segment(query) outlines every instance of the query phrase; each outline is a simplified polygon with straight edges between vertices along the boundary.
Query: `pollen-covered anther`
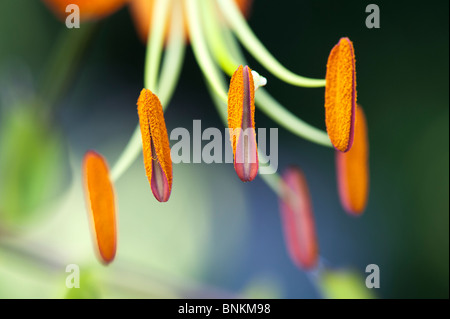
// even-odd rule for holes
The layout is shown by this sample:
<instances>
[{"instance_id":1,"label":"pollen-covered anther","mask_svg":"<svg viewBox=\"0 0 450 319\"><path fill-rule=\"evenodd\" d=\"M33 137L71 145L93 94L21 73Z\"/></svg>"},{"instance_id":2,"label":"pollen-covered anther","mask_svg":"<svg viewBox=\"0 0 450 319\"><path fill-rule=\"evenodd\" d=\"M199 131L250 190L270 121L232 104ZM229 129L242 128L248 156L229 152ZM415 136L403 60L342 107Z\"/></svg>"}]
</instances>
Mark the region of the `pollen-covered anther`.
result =
<instances>
[{"instance_id":1,"label":"pollen-covered anther","mask_svg":"<svg viewBox=\"0 0 450 319\"><path fill-rule=\"evenodd\" d=\"M335 148L342 152L346 152L351 148L353 143L357 93L356 90L356 81L355 58L353 46L352 42L347 38L341 38L338 44L334 46L329 56L327 64L325 98L325 116L327 131L330 139Z\"/></svg>"},{"instance_id":2,"label":"pollen-covered anther","mask_svg":"<svg viewBox=\"0 0 450 319\"><path fill-rule=\"evenodd\" d=\"M303 269L308 270L315 268L318 263L318 247L312 205L306 180L302 171L297 166L292 166L285 170L282 176L281 191L281 197L279 203L285 240L288 252L294 264Z\"/></svg>"},{"instance_id":3,"label":"pollen-covered anther","mask_svg":"<svg viewBox=\"0 0 450 319\"><path fill-rule=\"evenodd\" d=\"M157 96L149 90L144 88L141 92L137 102L139 119L143 146L143 154L146 173L148 179L153 193L156 199L161 202L166 202L170 197L172 185L172 163L169 142L162 106Z\"/></svg>"},{"instance_id":4,"label":"pollen-covered anther","mask_svg":"<svg viewBox=\"0 0 450 319\"><path fill-rule=\"evenodd\" d=\"M233 149L234 163L235 170L241 180L245 182L251 181L256 177L259 167L256 138L254 115L255 111L254 94L255 96L255 85L251 69L247 66L243 67L242 64L234 73L231 78L228 96L228 124L230 131L231 144Z\"/></svg>"},{"instance_id":5,"label":"pollen-covered anther","mask_svg":"<svg viewBox=\"0 0 450 319\"><path fill-rule=\"evenodd\" d=\"M89 151L84 155L83 167L84 186L92 232L94 239L97 253L101 263L108 264L114 259L116 252L116 214L114 193L112 184L109 177L109 170L105 159L99 154L94 151Z\"/></svg>"},{"instance_id":6,"label":"pollen-covered anther","mask_svg":"<svg viewBox=\"0 0 450 319\"><path fill-rule=\"evenodd\" d=\"M367 132L367 127L365 115L362 108L358 105L356 113L355 136L353 146L348 152L344 153L336 151L336 165L339 195L342 205L349 214L356 215L361 215L365 209L367 203L369 191L369 162L368 157L369 152Z\"/></svg>"}]
</instances>

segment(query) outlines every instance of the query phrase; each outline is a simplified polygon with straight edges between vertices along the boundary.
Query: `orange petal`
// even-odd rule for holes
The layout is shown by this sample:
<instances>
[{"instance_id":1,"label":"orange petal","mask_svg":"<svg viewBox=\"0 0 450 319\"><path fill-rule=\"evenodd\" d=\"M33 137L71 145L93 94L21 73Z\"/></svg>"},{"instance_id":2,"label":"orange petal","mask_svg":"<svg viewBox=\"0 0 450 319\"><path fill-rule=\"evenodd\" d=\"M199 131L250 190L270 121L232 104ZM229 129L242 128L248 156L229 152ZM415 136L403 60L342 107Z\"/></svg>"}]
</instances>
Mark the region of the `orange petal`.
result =
<instances>
[{"instance_id":1,"label":"orange petal","mask_svg":"<svg viewBox=\"0 0 450 319\"><path fill-rule=\"evenodd\" d=\"M168 135L165 123L162 106L157 96L149 90L144 88L141 92L137 102L141 133L142 137L144 161L147 176L153 193L156 199L161 202L166 202L170 197L172 185L172 165Z\"/></svg>"},{"instance_id":2,"label":"orange petal","mask_svg":"<svg viewBox=\"0 0 450 319\"><path fill-rule=\"evenodd\" d=\"M130 2L129 8L132 18L139 37L143 43L147 43L148 34L151 20L155 3L155 0L134 0ZM166 23L166 27L164 32L164 38L167 39L168 31L168 27L170 24L170 13L169 17ZM186 19L184 19L184 28L185 38L187 38L187 26Z\"/></svg>"},{"instance_id":3,"label":"orange petal","mask_svg":"<svg viewBox=\"0 0 450 319\"><path fill-rule=\"evenodd\" d=\"M250 10L253 3L253 0L235 0L235 1L238 6L240 10L244 15L247 19L250 12Z\"/></svg>"},{"instance_id":4,"label":"orange petal","mask_svg":"<svg viewBox=\"0 0 450 319\"><path fill-rule=\"evenodd\" d=\"M305 269L311 269L317 266L318 260L318 247L312 205L306 180L303 173L298 167L292 166L285 170L282 176L282 182L281 187L282 197L279 202L285 239L289 254L294 263L299 267Z\"/></svg>"},{"instance_id":5,"label":"orange petal","mask_svg":"<svg viewBox=\"0 0 450 319\"><path fill-rule=\"evenodd\" d=\"M98 253L101 261L106 264L110 263L114 259L116 252L116 225L115 198L112 184L109 177L109 172L107 164L104 158L99 154L94 151L89 151L84 155L83 168L85 190L90 216L90 220L95 240Z\"/></svg>"},{"instance_id":6,"label":"orange petal","mask_svg":"<svg viewBox=\"0 0 450 319\"><path fill-rule=\"evenodd\" d=\"M240 179L245 182L253 180L257 174L259 165L258 158L254 118L255 108L254 97L255 91L253 78L251 70L248 66L243 67L242 64L234 73L231 79L228 95L228 123L230 131L230 137L232 145L234 157L234 167Z\"/></svg>"},{"instance_id":7,"label":"orange petal","mask_svg":"<svg viewBox=\"0 0 450 319\"><path fill-rule=\"evenodd\" d=\"M354 51L352 42L347 38L341 38L338 44L332 50L328 59L326 77L325 102L325 115L327 131L331 141L335 148L340 151L345 152L351 148L353 143L356 100L356 82L355 59Z\"/></svg>"},{"instance_id":8,"label":"orange petal","mask_svg":"<svg viewBox=\"0 0 450 319\"><path fill-rule=\"evenodd\" d=\"M341 202L345 210L349 213L355 215L361 215L367 204L369 188L369 175L368 152L368 143L366 119L362 108L358 106L356 113L355 135L353 147L346 153L336 151L336 163L338 186L339 193Z\"/></svg>"},{"instance_id":9,"label":"orange petal","mask_svg":"<svg viewBox=\"0 0 450 319\"><path fill-rule=\"evenodd\" d=\"M128 2L129 0L62 0L43 0L46 4L53 12L56 16L64 21L69 13L66 12L66 7L70 4L75 4L79 6L80 10L80 21L87 21L99 19L103 18L113 13L118 10Z\"/></svg>"},{"instance_id":10,"label":"orange petal","mask_svg":"<svg viewBox=\"0 0 450 319\"><path fill-rule=\"evenodd\" d=\"M155 0L132 0L129 7L139 37L144 43L147 42L148 33L150 25L151 17L152 17ZM250 9L253 0L235 0L242 12L247 15ZM184 27L185 39L188 40L188 28L186 16L186 12L184 12L185 17L184 20ZM164 38L167 38L168 31L166 27ZM170 24L170 16L167 22L167 26L171 25Z\"/></svg>"}]
</instances>

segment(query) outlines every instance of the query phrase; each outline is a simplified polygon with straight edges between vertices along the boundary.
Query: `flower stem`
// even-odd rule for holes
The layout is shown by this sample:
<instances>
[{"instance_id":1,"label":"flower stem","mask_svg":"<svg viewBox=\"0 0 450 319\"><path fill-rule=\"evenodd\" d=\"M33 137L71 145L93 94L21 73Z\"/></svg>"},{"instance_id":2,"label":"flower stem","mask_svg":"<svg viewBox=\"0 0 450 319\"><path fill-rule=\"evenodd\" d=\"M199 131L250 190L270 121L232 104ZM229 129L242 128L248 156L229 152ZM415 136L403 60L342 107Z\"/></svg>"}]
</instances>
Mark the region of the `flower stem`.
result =
<instances>
[{"instance_id":1,"label":"flower stem","mask_svg":"<svg viewBox=\"0 0 450 319\"><path fill-rule=\"evenodd\" d=\"M185 51L183 21L183 16L182 5L180 1L176 0L173 4L169 37L160 76L158 87L158 96L162 102L163 108L164 110L168 105L175 89L181 70Z\"/></svg>"},{"instance_id":2,"label":"flower stem","mask_svg":"<svg viewBox=\"0 0 450 319\"><path fill-rule=\"evenodd\" d=\"M141 134L139 124L138 124L133 133L128 143L113 167L111 171L110 177L113 182L116 182L122 175L131 165L134 162L141 152L142 146Z\"/></svg>"},{"instance_id":3,"label":"flower stem","mask_svg":"<svg viewBox=\"0 0 450 319\"><path fill-rule=\"evenodd\" d=\"M307 87L321 87L325 86L325 79L312 79L295 74L283 66L265 47L259 40L248 25L245 19L235 3L231 0L218 0L225 17L236 35L249 52L265 67L276 76L287 83L298 86Z\"/></svg>"},{"instance_id":4,"label":"flower stem","mask_svg":"<svg viewBox=\"0 0 450 319\"><path fill-rule=\"evenodd\" d=\"M228 75L232 75L239 65L235 59L233 59L233 55L229 53L225 43L222 38L221 30L221 26L219 22L222 18L219 14L217 4L213 1L204 1L201 6L202 12L202 18L206 27L204 28L205 30L206 39L213 55L220 66Z\"/></svg>"},{"instance_id":5,"label":"flower stem","mask_svg":"<svg viewBox=\"0 0 450 319\"><path fill-rule=\"evenodd\" d=\"M189 27L189 33L192 44L192 48L197 61L207 81L214 91L223 101L227 101L227 96L226 92L223 88L220 73L208 50L208 48L202 33L202 27L199 12L199 4L198 0L184 0L185 6L187 10L187 19Z\"/></svg>"},{"instance_id":6,"label":"flower stem","mask_svg":"<svg viewBox=\"0 0 450 319\"><path fill-rule=\"evenodd\" d=\"M154 6L154 9L150 25L150 29L148 33L146 58L145 61L145 69L144 86L157 95L157 77L159 70L160 62L163 46L163 40L165 25L167 18L171 1L169 0L157 0Z\"/></svg>"},{"instance_id":7,"label":"flower stem","mask_svg":"<svg viewBox=\"0 0 450 319\"><path fill-rule=\"evenodd\" d=\"M273 190L276 195L280 197L282 196L280 188L282 181L280 177L276 172L272 174L258 174L269 187ZM223 105L224 102L215 94L212 88L208 86L215 106L224 125L227 126L227 110L226 105ZM267 157L258 150L258 155L259 161L264 163L268 163ZM271 170L274 171L276 170Z\"/></svg>"},{"instance_id":8,"label":"flower stem","mask_svg":"<svg viewBox=\"0 0 450 319\"><path fill-rule=\"evenodd\" d=\"M227 102L227 96L224 82L222 78L218 75L219 73L217 66L212 59L207 50L206 44L201 36L201 32L195 35L200 39L197 39L197 51L194 47L194 52L200 64L207 60L209 61L205 66L201 68L208 82L208 87L211 93L212 98L221 119L225 126L227 126L227 107L223 104ZM280 195L279 183L280 179L279 174L273 173L275 174L268 174L264 175L263 179L272 190L278 195ZM197 0L185 0L193 6L190 11L188 20L194 24L198 24L198 28L201 23L197 16L192 14L198 9L198 4ZM211 15L210 23L218 18L210 11L204 13L203 18ZM263 154L258 151L258 155L263 162L268 162ZM229 54L227 60L231 62L233 60ZM193 29L190 24L190 31L201 31ZM212 11L213 6L205 7ZM210 39L215 38L220 39L217 35L214 37L210 37ZM204 4L209 1L205 1L201 3ZM215 31L219 31L218 27ZM223 47L220 44L219 47Z\"/></svg>"},{"instance_id":9,"label":"flower stem","mask_svg":"<svg viewBox=\"0 0 450 319\"><path fill-rule=\"evenodd\" d=\"M285 108L278 102L264 89L260 89L255 97L257 105L263 112L279 124L293 133L312 142L329 147L333 147L327 133L312 126L297 117Z\"/></svg>"}]
</instances>

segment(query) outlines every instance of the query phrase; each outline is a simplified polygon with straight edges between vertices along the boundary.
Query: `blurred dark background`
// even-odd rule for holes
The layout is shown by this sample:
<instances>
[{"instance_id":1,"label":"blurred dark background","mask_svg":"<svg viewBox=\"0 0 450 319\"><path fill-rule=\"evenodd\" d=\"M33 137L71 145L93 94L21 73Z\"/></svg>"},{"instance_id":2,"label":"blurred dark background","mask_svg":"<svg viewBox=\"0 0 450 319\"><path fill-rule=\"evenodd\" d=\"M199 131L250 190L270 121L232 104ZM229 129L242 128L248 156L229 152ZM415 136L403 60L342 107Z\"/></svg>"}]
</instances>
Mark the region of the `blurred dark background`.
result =
<instances>
[{"instance_id":1,"label":"blurred dark background","mask_svg":"<svg viewBox=\"0 0 450 319\"><path fill-rule=\"evenodd\" d=\"M365 25L367 1L273 1L255 0L248 23L268 49L288 68L308 77L324 78L328 54L340 37L347 36L353 41L356 55L358 100L366 113L369 127L371 191L367 209L363 216L356 218L347 215L340 206L337 194L333 152L292 135L283 128L279 128L279 172L292 162L301 166L308 180L313 201L321 254L332 268L348 267L364 275L366 265L376 263L381 269L381 287L375 293L382 298L448 298L449 272L449 90L449 34L448 1L379 1L381 29L368 29ZM138 40L128 8L124 8L100 23L84 54L65 94L58 101L53 124L61 132L64 148L62 158L66 160L68 147L80 158L85 150L92 148L105 151L111 163L115 161L137 123L135 103L143 84L145 46ZM184 185L201 184L213 188L211 202L215 203L211 218L210 250L203 270L196 278L229 291L237 291L259 274L266 275L279 285L284 298L315 298L319 296L305 274L291 263L286 253L280 224L277 197L259 178L251 183L239 186L248 214L243 240L229 246L235 231L232 223L223 228L223 216L233 210L232 201L215 170L232 171L230 164L202 165L203 177ZM22 96L36 89L49 53L64 25L56 19L40 1L18 0L2 0L0 6L0 79L16 85ZM202 127L223 127L205 87L205 82L189 46L180 80L166 116L168 130L181 126L191 129L193 119L202 119ZM268 78L268 91L290 110L312 125L324 129L324 90L291 87L267 72L248 54L249 65ZM259 127L277 127L272 120L258 111L255 121ZM70 171L66 166L64 180L67 186L71 179ZM122 188L119 181L117 188L119 200ZM230 185L238 184L237 178Z\"/></svg>"}]
</instances>

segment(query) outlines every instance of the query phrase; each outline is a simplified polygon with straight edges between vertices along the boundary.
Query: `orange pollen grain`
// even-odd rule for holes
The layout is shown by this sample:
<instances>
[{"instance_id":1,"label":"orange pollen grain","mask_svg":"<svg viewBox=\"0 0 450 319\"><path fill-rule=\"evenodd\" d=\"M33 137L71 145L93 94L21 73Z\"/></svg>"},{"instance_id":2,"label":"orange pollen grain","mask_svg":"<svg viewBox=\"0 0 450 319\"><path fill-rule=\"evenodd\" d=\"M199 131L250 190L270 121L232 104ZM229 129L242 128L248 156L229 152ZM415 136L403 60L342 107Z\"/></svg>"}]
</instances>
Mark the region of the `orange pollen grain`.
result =
<instances>
[{"instance_id":1,"label":"orange pollen grain","mask_svg":"<svg viewBox=\"0 0 450 319\"><path fill-rule=\"evenodd\" d=\"M149 90L144 88L141 92L137 102L139 119L143 146L144 163L147 177L151 184L152 172L152 161L158 161L167 180L169 188L170 190L172 186L172 162L171 158L169 140L165 123L163 109L158 97ZM152 146L155 150L153 155Z\"/></svg>"},{"instance_id":2,"label":"orange pollen grain","mask_svg":"<svg viewBox=\"0 0 450 319\"><path fill-rule=\"evenodd\" d=\"M367 204L369 189L369 151L366 119L362 108L358 106L356 114L355 135L354 144L350 151L344 153L340 152L336 152L336 163L338 184L338 188L341 202L345 210L349 213L355 215L359 215L363 213Z\"/></svg>"},{"instance_id":3,"label":"orange pollen grain","mask_svg":"<svg viewBox=\"0 0 450 319\"><path fill-rule=\"evenodd\" d=\"M356 104L356 82L355 59L354 51L352 42L347 38L341 38L338 44L334 47L330 53L327 64L325 98L325 115L327 131L332 143L337 150L344 152L348 151L352 147L354 131L354 124Z\"/></svg>"},{"instance_id":4,"label":"orange pollen grain","mask_svg":"<svg viewBox=\"0 0 450 319\"><path fill-rule=\"evenodd\" d=\"M93 151L88 151L84 157L83 164L83 170L85 190L91 224L98 253L101 261L106 264L110 263L114 259L116 252L116 221L115 200L113 187L109 177L109 172L107 164L104 158L99 154Z\"/></svg>"}]
</instances>

